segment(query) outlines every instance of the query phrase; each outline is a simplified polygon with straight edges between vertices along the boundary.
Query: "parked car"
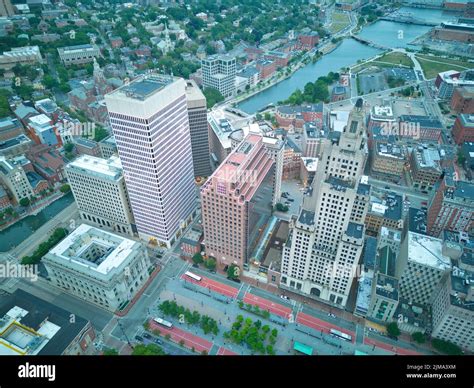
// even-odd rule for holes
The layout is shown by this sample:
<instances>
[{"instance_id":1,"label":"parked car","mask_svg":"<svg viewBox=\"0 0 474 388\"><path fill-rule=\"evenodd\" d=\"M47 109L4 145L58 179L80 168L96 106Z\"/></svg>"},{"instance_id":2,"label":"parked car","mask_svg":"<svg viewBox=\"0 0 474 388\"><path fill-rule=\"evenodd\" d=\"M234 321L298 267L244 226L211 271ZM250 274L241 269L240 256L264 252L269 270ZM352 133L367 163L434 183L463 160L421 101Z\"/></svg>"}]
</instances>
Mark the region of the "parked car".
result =
<instances>
[{"instance_id":1,"label":"parked car","mask_svg":"<svg viewBox=\"0 0 474 388\"><path fill-rule=\"evenodd\" d=\"M289 301L290 299L288 296L281 294L280 297L282 299Z\"/></svg>"},{"instance_id":2,"label":"parked car","mask_svg":"<svg viewBox=\"0 0 474 388\"><path fill-rule=\"evenodd\" d=\"M163 344L163 341L158 338L155 338L154 341L156 344L161 344L159 345Z\"/></svg>"},{"instance_id":3,"label":"parked car","mask_svg":"<svg viewBox=\"0 0 474 388\"><path fill-rule=\"evenodd\" d=\"M137 341L143 341L143 337L142 337L138 335L136 335L135 338Z\"/></svg>"},{"instance_id":4,"label":"parked car","mask_svg":"<svg viewBox=\"0 0 474 388\"><path fill-rule=\"evenodd\" d=\"M378 332L378 330L374 329L376 328L368 327L369 332L379 333Z\"/></svg>"},{"instance_id":5,"label":"parked car","mask_svg":"<svg viewBox=\"0 0 474 388\"><path fill-rule=\"evenodd\" d=\"M290 198L289 197L288 201L293 202L294 202L294 199Z\"/></svg>"},{"instance_id":6,"label":"parked car","mask_svg":"<svg viewBox=\"0 0 474 388\"><path fill-rule=\"evenodd\" d=\"M148 333L143 333L143 337L147 339L150 339L151 337L152 336Z\"/></svg>"},{"instance_id":7,"label":"parked car","mask_svg":"<svg viewBox=\"0 0 474 388\"><path fill-rule=\"evenodd\" d=\"M327 317L330 317L334 319L335 318L337 318L335 314L331 313L326 314L329 316Z\"/></svg>"}]
</instances>

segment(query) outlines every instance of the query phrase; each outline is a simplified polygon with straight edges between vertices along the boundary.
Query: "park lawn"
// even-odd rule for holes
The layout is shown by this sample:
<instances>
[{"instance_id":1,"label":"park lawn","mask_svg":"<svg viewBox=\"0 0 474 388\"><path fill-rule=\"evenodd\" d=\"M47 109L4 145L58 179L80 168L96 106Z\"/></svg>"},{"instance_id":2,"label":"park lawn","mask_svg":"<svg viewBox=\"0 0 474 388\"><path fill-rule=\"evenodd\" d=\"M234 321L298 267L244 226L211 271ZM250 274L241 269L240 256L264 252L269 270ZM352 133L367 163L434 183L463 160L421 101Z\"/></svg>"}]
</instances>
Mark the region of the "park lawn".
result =
<instances>
[{"instance_id":1,"label":"park lawn","mask_svg":"<svg viewBox=\"0 0 474 388\"><path fill-rule=\"evenodd\" d=\"M329 28L330 32L334 34L340 31L346 27L350 24L350 20L347 14L341 13L333 13L332 18L332 22Z\"/></svg>"},{"instance_id":2,"label":"park lawn","mask_svg":"<svg viewBox=\"0 0 474 388\"><path fill-rule=\"evenodd\" d=\"M469 69L474 68L474 63L458 60L428 56L420 55L416 55L417 58L421 65L425 75L427 79L435 78L438 73L450 70L456 70L461 71ZM430 62L435 61L437 62Z\"/></svg>"},{"instance_id":3,"label":"park lawn","mask_svg":"<svg viewBox=\"0 0 474 388\"><path fill-rule=\"evenodd\" d=\"M390 63L396 65L401 65L412 68L414 67L414 64L410 57L402 53L398 52L390 52L379 58L375 61L373 62L381 62Z\"/></svg>"}]
</instances>

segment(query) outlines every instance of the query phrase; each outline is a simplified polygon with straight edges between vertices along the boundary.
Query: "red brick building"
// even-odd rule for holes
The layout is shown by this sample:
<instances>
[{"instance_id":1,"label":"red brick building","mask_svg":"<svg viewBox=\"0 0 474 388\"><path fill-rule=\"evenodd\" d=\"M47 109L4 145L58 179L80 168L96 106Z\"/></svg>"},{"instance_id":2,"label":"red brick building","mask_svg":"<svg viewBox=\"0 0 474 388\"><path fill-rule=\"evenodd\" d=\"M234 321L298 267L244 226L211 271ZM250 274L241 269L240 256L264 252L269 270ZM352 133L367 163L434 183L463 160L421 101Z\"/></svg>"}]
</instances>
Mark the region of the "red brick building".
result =
<instances>
[{"instance_id":1,"label":"red brick building","mask_svg":"<svg viewBox=\"0 0 474 388\"><path fill-rule=\"evenodd\" d=\"M275 73L276 69L276 65L274 61L262 59L256 62L256 68L259 72L259 79L262 80L266 79L270 77Z\"/></svg>"},{"instance_id":2,"label":"red brick building","mask_svg":"<svg viewBox=\"0 0 474 388\"><path fill-rule=\"evenodd\" d=\"M451 109L457 113L472 114L474 113L474 87L463 87L455 88L451 100Z\"/></svg>"},{"instance_id":3,"label":"red brick building","mask_svg":"<svg viewBox=\"0 0 474 388\"><path fill-rule=\"evenodd\" d=\"M452 131L453 138L456 144L461 144L464 142L470 142L474 141L474 115L468 114L460 114L456 119Z\"/></svg>"},{"instance_id":4,"label":"red brick building","mask_svg":"<svg viewBox=\"0 0 474 388\"><path fill-rule=\"evenodd\" d=\"M262 49L255 47L248 47L244 49L244 51L247 55L247 62L253 61L256 60L262 56L264 51Z\"/></svg>"},{"instance_id":5,"label":"red brick building","mask_svg":"<svg viewBox=\"0 0 474 388\"><path fill-rule=\"evenodd\" d=\"M303 128L303 127L306 122L314 122L322 125L323 117L323 106L322 102L317 104L312 104L297 106L286 105L278 106L275 113L275 117L279 126L287 130L293 128L298 130Z\"/></svg>"},{"instance_id":6,"label":"red brick building","mask_svg":"<svg viewBox=\"0 0 474 388\"><path fill-rule=\"evenodd\" d=\"M300 49L303 50L308 51L315 47L318 44L319 40L319 35L315 32L308 34L302 34L298 36L298 40Z\"/></svg>"},{"instance_id":7,"label":"red brick building","mask_svg":"<svg viewBox=\"0 0 474 388\"><path fill-rule=\"evenodd\" d=\"M64 181L65 177L64 169L65 161L59 153L55 149L44 144L32 146L26 156L31 161L36 172L49 182L51 186Z\"/></svg>"},{"instance_id":8,"label":"red brick building","mask_svg":"<svg viewBox=\"0 0 474 388\"><path fill-rule=\"evenodd\" d=\"M474 215L473 211L474 205L474 186L472 183L463 181L456 181L446 175L443 180L441 180L436 188L434 196L430 204L427 215L427 228L428 234L437 237L441 234L443 230L449 230L459 232L463 231L468 232L472 231L474 220Z\"/></svg>"},{"instance_id":9,"label":"red brick building","mask_svg":"<svg viewBox=\"0 0 474 388\"><path fill-rule=\"evenodd\" d=\"M278 51L271 51L264 55L265 60L266 59L271 60L275 62L277 68L281 68L287 66L290 59L291 59L291 55L288 53L286 53Z\"/></svg>"}]
</instances>

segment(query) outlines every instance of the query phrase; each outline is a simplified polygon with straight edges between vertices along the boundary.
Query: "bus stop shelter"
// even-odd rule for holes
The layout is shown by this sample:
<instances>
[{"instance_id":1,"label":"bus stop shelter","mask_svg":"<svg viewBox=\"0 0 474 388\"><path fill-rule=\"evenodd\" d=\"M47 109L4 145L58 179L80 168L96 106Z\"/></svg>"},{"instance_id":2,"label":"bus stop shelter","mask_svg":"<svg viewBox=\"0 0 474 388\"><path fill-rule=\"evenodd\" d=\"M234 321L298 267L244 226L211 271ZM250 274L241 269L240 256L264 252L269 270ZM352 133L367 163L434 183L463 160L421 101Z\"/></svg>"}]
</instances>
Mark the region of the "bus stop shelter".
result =
<instances>
[{"instance_id":1,"label":"bus stop shelter","mask_svg":"<svg viewBox=\"0 0 474 388\"><path fill-rule=\"evenodd\" d=\"M309 346L305 344L296 341L295 340L293 349L296 350L296 351L306 355L312 355L313 353L313 349Z\"/></svg>"}]
</instances>

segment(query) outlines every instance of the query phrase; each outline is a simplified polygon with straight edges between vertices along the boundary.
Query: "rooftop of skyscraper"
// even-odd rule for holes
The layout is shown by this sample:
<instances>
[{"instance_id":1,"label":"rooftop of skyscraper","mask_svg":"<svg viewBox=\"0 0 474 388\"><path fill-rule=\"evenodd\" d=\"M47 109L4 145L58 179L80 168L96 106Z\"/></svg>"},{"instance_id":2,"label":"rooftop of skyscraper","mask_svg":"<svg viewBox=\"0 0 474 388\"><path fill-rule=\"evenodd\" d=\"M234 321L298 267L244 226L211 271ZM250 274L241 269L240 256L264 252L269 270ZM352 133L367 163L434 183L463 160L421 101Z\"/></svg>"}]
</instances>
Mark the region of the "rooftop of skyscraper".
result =
<instances>
[{"instance_id":1,"label":"rooftop of skyscraper","mask_svg":"<svg viewBox=\"0 0 474 388\"><path fill-rule=\"evenodd\" d=\"M140 100L145 100L168 85L174 82L175 78L173 76L169 75L154 73L150 73L134 80L127 84L126 84L112 92L110 95L119 94L125 95L126 97L135 99Z\"/></svg>"}]
</instances>

